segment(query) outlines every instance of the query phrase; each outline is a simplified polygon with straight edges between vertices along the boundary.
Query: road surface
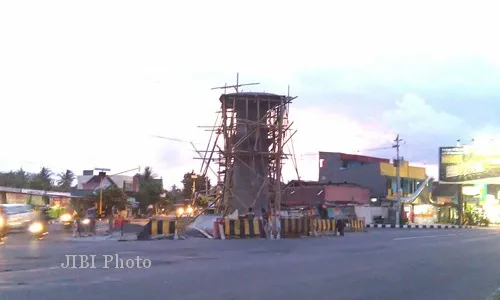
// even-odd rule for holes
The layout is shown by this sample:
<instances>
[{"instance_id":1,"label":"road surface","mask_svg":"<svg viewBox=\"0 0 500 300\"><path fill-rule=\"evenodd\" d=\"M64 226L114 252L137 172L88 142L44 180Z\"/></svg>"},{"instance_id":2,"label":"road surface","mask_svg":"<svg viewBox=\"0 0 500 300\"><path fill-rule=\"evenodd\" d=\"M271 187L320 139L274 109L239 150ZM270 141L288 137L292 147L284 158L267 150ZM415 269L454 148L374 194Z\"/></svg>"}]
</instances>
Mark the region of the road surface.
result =
<instances>
[{"instance_id":1,"label":"road surface","mask_svg":"<svg viewBox=\"0 0 500 300\"><path fill-rule=\"evenodd\" d=\"M291 239L278 241L262 240L233 240L219 241L203 239L149 241L145 242L92 242L53 240L30 242L19 238L0 249L0 300L99 299L214 299L218 300L273 299L359 300L370 299L399 300L427 299L480 300L485 299L500 286L500 229L477 230L423 230L373 229L366 233L350 234L344 237ZM115 269L111 262L105 270L103 255L116 255L125 260L139 257L151 260L151 267L138 269ZM96 254L96 269L62 269L61 265L69 254Z\"/></svg>"}]
</instances>

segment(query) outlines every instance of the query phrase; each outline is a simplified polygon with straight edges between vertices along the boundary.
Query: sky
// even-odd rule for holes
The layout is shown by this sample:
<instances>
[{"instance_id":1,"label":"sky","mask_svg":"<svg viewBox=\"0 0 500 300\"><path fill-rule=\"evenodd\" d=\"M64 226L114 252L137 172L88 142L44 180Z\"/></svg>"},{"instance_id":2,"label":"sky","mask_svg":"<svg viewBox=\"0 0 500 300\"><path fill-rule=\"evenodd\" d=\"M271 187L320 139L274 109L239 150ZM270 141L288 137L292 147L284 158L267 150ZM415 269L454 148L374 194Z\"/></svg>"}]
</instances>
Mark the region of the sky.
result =
<instances>
[{"instance_id":1,"label":"sky","mask_svg":"<svg viewBox=\"0 0 500 300\"><path fill-rule=\"evenodd\" d=\"M410 162L427 168L429 176L437 176L438 146L455 145L458 139L465 143L476 136L497 133L500 123L497 114L500 108L500 43L496 38L500 22L496 15L495 2L407 1L286 1L201 1L66 1L0 1L0 8L0 157L0 171L22 168L35 172L45 165L57 173L69 168L79 175L83 169L110 168L113 174L138 167L150 166L163 178L165 186L180 185L183 173L193 170L200 172L200 162L191 144L153 137L160 136L194 142L197 149L205 149L210 135L202 126L213 126L219 106L220 90L211 90L212 87L236 83L236 73L240 72L240 83L259 82L258 86L245 87L244 91L286 93L289 85L292 96L299 96L290 107L290 117L297 132L292 141L300 178L308 180L318 180L318 151L348 152L392 158L396 155L394 149L372 150L389 147L398 133L404 141L400 154ZM297 174L290 160L285 167L285 180L296 179Z\"/></svg>"}]
</instances>

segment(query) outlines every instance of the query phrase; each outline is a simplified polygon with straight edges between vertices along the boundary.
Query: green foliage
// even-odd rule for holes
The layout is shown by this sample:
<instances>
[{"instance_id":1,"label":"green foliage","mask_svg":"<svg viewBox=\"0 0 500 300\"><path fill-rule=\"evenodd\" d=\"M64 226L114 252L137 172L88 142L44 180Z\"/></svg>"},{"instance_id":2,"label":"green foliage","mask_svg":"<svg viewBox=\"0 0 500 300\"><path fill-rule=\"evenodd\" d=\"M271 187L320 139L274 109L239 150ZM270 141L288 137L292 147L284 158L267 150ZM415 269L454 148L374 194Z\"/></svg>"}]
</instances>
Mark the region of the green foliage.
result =
<instances>
[{"instance_id":1,"label":"green foliage","mask_svg":"<svg viewBox=\"0 0 500 300\"><path fill-rule=\"evenodd\" d=\"M485 215L478 212L473 206L469 206L465 205L463 219L464 217L463 223L464 225L479 226L489 226L490 221L489 220Z\"/></svg>"},{"instance_id":2,"label":"green foliage","mask_svg":"<svg viewBox=\"0 0 500 300\"><path fill-rule=\"evenodd\" d=\"M114 205L119 209L124 209L127 201L128 197L122 190L114 186L110 187L102 191L102 195L103 207L104 211L109 212ZM92 201L98 204L100 201L100 190L97 193L90 195L88 200Z\"/></svg>"},{"instance_id":3,"label":"green foliage","mask_svg":"<svg viewBox=\"0 0 500 300\"><path fill-rule=\"evenodd\" d=\"M176 203L184 201L183 200L183 194L182 190L175 185L172 185L169 190L166 191L166 196L168 201L172 203Z\"/></svg>"},{"instance_id":4,"label":"green foliage","mask_svg":"<svg viewBox=\"0 0 500 300\"><path fill-rule=\"evenodd\" d=\"M33 178L30 183L30 187L33 189L44 190L52 190L54 185L54 180L52 179L53 173L49 168L47 168L43 167L38 174L36 174Z\"/></svg>"},{"instance_id":5,"label":"green foliage","mask_svg":"<svg viewBox=\"0 0 500 300\"><path fill-rule=\"evenodd\" d=\"M29 173L23 170L22 168L16 171L12 171L4 173L0 173L0 186L3 186L17 188L26 188L40 190L48 190L46 191L55 190L69 192L72 184L75 179L75 176L73 172L69 170L58 175L57 185L54 184L54 173L48 168L42 167L39 173Z\"/></svg>"},{"instance_id":6,"label":"green foliage","mask_svg":"<svg viewBox=\"0 0 500 300\"><path fill-rule=\"evenodd\" d=\"M21 168L22 169L20 169L16 171L12 171L5 173L1 173L0 176L0 185L3 186L17 188L28 188L30 183L30 179L34 176L33 175L26 172Z\"/></svg>"},{"instance_id":7,"label":"green foliage","mask_svg":"<svg viewBox=\"0 0 500 300\"><path fill-rule=\"evenodd\" d=\"M53 174L51 170L48 168L43 167L39 173L28 173L21 169L16 171L12 171L5 173L0 173L0 184L4 186L16 188L28 188L40 190L53 190L54 186L53 184L54 182L52 178Z\"/></svg>"},{"instance_id":8,"label":"green foliage","mask_svg":"<svg viewBox=\"0 0 500 300\"><path fill-rule=\"evenodd\" d=\"M76 178L75 174L70 170L66 170L65 172L60 173L56 176L58 176L57 186L60 191L69 192L71 189L73 183Z\"/></svg>"},{"instance_id":9,"label":"green foliage","mask_svg":"<svg viewBox=\"0 0 500 300\"><path fill-rule=\"evenodd\" d=\"M158 176L153 171L151 167L146 167L143 173L139 178L139 191L134 195L136 199L144 210L148 205L153 204L153 205L159 203L161 199L161 196L164 192L163 187L162 180L157 178Z\"/></svg>"},{"instance_id":10,"label":"green foliage","mask_svg":"<svg viewBox=\"0 0 500 300\"><path fill-rule=\"evenodd\" d=\"M206 208L210 202L215 201L215 198L213 197L209 197L202 195L201 195L197 197L196 196L195 205L199 207Z\"/></svg>"},{"instance_id":11,"label":"green foliage","mask_svg":"<svg viewBox=\"0 0 500 300\"><path fill-rule=\"evenodd\" d=\"M188 172L184 174L182 182L183 186L182 194L185 200L186 199L192 199L193 195L193 190L192 192L193 185L193 181L196 180L195 188L195 192L206 191L206 190L211 188L210 180L203 175L197 175L197 179L193 179L192 176L195 175L194 172Z\"/></svg>"}]
</instances>

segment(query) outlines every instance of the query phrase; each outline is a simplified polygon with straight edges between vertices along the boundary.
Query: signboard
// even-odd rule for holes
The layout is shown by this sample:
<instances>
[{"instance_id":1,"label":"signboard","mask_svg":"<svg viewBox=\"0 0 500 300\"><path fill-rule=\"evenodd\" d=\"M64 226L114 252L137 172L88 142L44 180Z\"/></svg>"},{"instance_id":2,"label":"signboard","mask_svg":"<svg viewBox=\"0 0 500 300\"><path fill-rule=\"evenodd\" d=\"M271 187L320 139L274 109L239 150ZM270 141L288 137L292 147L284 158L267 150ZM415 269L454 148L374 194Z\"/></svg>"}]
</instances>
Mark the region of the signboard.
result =
<instances>
[{"instance_id":1,"label":"signboard","mask_svg":"<svg viewBox=\"0 0 500 300\"><path fill-rule=\"evenodd\" d=\"M482 149L472 146L460 146L458 147L443 147L439 148L440 153L439 174L439 180L444 182L457 183L475 180L500 177L500 149L495 149L498 147L489 147L486 149Z\"/></svg>"},{"instance_id":2,"label":"signboard","mask_svg":"<svg viewBox=\"0 0 500 300\"><path fill-rule=\"evenodd\" d=\"M25 204L27 203L29 199L29 195L24 194L12 193L6 193L6 203L9 204Z\"/></svg>"}]
</instances>

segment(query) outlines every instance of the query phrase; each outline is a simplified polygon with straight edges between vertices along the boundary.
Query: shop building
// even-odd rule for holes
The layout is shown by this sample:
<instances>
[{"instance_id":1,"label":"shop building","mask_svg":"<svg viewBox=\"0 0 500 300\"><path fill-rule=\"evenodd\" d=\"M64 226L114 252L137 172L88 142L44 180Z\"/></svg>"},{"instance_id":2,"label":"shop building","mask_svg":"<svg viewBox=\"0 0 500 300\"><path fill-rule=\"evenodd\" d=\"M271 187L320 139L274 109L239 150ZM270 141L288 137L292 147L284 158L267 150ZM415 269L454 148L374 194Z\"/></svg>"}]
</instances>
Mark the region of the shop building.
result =
<instances>
[{"instance_id":1,"label":"shop building","mask_svg":"<svg viewBox=\"0 0 500 300\"><path fill-rule=\"evenodd\" d=\"M325 183L330 182L343 182L354 183L369 188L371 192L371 197L383 200L395 200L397 189L396 168L395 164L388 159L367 156L333 152L319 152L319 182ZM400 188L402 197L407 197L411 196L416 192L418 188L427 178L425 168L413 166L407 161L402 160L400 167Z\"/></svg>"}]
</instances>

